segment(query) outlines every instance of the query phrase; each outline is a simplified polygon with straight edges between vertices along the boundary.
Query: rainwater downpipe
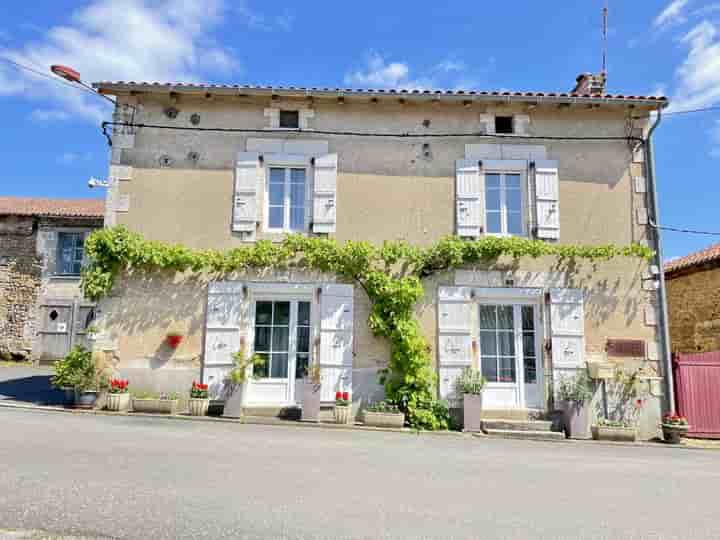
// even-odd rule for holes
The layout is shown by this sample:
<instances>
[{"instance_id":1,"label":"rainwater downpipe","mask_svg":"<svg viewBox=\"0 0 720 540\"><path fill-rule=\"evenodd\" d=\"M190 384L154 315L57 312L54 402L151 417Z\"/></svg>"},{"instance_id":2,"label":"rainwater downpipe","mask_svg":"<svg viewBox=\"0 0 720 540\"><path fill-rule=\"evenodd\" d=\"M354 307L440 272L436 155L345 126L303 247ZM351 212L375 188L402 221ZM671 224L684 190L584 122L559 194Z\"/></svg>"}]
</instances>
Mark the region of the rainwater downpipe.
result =
<instances>
[{"instance_id":1,"label":"rainwater downpipe","mask_svg":"<svg viewBox=\"0 0 720 540\"><path fill-rule=\"evenodd\" d=\"M662 109L658 107L656 120L649 130L645 143L647 176L651 215L649 221L654 232L655 244L655 263L659 271L659 283L658 296L660 311L659 315L661 350L665 388L665 412L675 412L675 399L670 341L668 311L661 236L661 230L659 226L659 210L655 170L655 165L652 136L662 119Z\"/></svg>"}]
</instances>

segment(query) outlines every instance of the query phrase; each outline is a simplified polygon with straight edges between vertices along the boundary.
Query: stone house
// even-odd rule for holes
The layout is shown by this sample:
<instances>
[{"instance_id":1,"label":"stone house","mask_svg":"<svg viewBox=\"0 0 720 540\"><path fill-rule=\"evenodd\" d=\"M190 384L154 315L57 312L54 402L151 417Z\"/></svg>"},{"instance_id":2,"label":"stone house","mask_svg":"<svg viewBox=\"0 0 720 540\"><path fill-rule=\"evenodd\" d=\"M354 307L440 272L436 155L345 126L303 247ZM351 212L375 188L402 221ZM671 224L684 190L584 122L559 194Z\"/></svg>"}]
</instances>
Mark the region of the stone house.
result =
<instances>
[{"instance_id":1,"label":"stone house","mask_svg":"<svg viewBox=\"0 0 720 540\"><path fill-rule=\"evenodd\" d=\"M669 327L673 352L682 353L690 353L720 351L720 244L714 244L702 250L666 263L664 268L668 299Z\"/></svg>"},{"instance_id":2,"label":"stone house","mask_svg":"<svg viewBox=\"0 0 720 540\"><path fill-rule=\"evenodd\" d=\"M648 163L642 141L651 126L650 113L668 105L664 98L605 94L603 79L582 75L571 93L372 90L113 82L96 83L97 91L117 97L106 205L106 225L122 225L150 239L201 249L231 249L263 240L279 241L289 232L345 240L400 240L427 247L452 234L468 240L515 236L556 244L657 246L658 238L648 225L649 201ZM202 377L218 396L233 353L243 346L263 354L270 364L249 387L248 406L278 408L298 405L298 383L307 364L318 362L322 372L322 401L330 405L337 390L351 390L356 408L383 395L376 374L388 364L389 348L368 329L369 300L363 289L329 275L291 270L217 276L135 272L125 276L101 302L97 348L112 358L118 371L135 385L185 392L192 379ZM552 409L554 384L591 361L609 360L663 374L657 291L644 283L652 277L650 262L636 258L566 264L556 256L505 260L438 273L424 280L425 299L415 308L438 374L438 396L459 407L455 382L465 365L480 368L489 381L484 400L493 413L526 416ZM643 414L645 436L656 433L662 396L654 389ZM170 328L180 328L184 339L176 351L162 345ZM632 340L631 354L607 345L615 340Z\"/></svg>"},{"instance_id":3,"label":"stone house","mask_svg":"<svg viewBox=\"0 0 720 540\"><path fill-rule=\"evenodd\" d=\"M12 197L0 197L0 356L17 359L32 358L45 361L63 356L74 343L84 343L84 330L94 313L92 304L83 300L79 285L84 256L83 243L87 234L103 225L104 201L93 199L55 199Z\"/></svg>"}]
</instances>

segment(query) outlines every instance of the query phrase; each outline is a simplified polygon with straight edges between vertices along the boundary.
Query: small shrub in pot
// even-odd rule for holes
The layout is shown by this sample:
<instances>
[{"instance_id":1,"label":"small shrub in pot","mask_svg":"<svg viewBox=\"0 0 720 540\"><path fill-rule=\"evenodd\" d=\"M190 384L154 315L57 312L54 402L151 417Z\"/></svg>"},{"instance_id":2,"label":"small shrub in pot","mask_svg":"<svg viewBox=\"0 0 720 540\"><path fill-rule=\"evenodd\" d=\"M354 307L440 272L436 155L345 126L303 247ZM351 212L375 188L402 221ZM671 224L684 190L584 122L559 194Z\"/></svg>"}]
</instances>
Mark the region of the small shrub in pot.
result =
<instances>
[{"instance_id":1,"label":"small shrub in pot","mask_svg":"<svg viewBox=\"0 0 720 540\"><path fill-rule=\"evenodd\" d=\"M249 371L253 370L252 377L257 378L253 368L264 367L266 360L262 356L255 354L248 356L244 346L233 355L234 367L229 373L226 380L227 385L225 401L223 411L223 416L231 418L240 418L243 413L244 403Z\"/></svg>"},{"instance_id":2,"label":"small shrub in pot","mask_svg":"<svg viewBox=\"0 0 720 540\"><path fill-rule=\"evenodd\" d=\"M364 423L369 426L395 428L403 428L405 421L405 416L396 403L392 401L388 400L386 401L381 401L371 404L365 408L364 415Z\"/></svg>"},{"instance_id":3,"label":"small shrub in pot","mask_svg":"<svg viewBox=\"0 0 720 540\"><path fill-rule=\"evenodd\" d=\"M681 438L686 435L690 427L687 418L686 418L675 413L669 413L663 416L661 427L662 427L663 435L665 441L670 444L678 444L681 442Z\"/></svg>"},{"instance_id":4,"label":"small shrub in pot","mask_svg":"<svg viewBox=\"0 0 720 540\"><path fill-rule=\"evenodd\" d=\"M91 409L95 406L98 392L107 388L108 380L104 371L98 367L92 356L92 352L78 345L70 351L64 358L54 363L55 374L51 380L52 385L58 388L74 388L74 407Z\"/></svg>"},{"instance_id":5,"label":"small shrub in pot","mask_svg":"<svg viewBox=\"0 0 720 540\"><path fill-rule=\"evenodd\" d=\"M587 369L581 369L573 376L565 376L560 379L557 392L558 400L558 405L563 414L563 428L567 438L580 439L591 439L592 410L591 405L594 394L594 386Z\"/></svg>"},{"instance_id":6,"label":"small shrub in pot","mask_svg":"<svg viewBox=\"0 0 720 540\"><path fill-rule=\"evenodd\" d=\"M482 425L482 394L486 384L486 380L480 371L470 367L465 367L457 381L457 388L463 396L463 431L477 432L481 431Z\"/></svg>"}]
</instances>

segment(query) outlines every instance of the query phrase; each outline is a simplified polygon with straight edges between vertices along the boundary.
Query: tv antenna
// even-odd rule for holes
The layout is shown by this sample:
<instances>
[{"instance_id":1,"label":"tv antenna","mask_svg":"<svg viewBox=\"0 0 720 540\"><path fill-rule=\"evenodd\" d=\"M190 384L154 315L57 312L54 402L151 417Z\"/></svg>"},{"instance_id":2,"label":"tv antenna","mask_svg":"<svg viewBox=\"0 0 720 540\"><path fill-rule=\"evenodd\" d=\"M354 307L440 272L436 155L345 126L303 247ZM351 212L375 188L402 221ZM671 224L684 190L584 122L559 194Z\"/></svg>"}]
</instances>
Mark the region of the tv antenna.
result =
<instances>
[{"instance_id":1,"label":"tv antenna","mask_svg":"<svg viewBox=\"0 0 720 540\"><path fill-rule=\"evenodd\" d=\"M603 8L602 29L602 38L603 42L602 51L602 73L606 78L607 74L607 54L608 32L608 0L605 0L605 4Z\"/></svg>"}]
</instances>

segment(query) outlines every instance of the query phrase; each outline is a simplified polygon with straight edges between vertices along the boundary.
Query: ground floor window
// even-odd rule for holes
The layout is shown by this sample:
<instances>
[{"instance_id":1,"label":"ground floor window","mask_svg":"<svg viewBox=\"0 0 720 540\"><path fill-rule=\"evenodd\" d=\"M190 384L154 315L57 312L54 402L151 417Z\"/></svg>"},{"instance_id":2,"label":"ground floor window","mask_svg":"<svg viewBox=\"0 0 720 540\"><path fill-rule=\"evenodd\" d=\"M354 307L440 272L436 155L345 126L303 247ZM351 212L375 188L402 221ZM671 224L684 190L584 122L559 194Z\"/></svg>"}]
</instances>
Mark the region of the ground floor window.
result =
<instances>
[{"instance_id":1,"label":"ground floor window","mask_svg":"<svg viewBox=\"0 0 720 540\"><path fill-rule=\"evenodd\" d=\"M537 382L537 375L535 337L535 307L527 305L480 305L480 352L482 373L489 383L517 383L517 366L521 364L526 385Z\"/></svg>"}]
</instances>

